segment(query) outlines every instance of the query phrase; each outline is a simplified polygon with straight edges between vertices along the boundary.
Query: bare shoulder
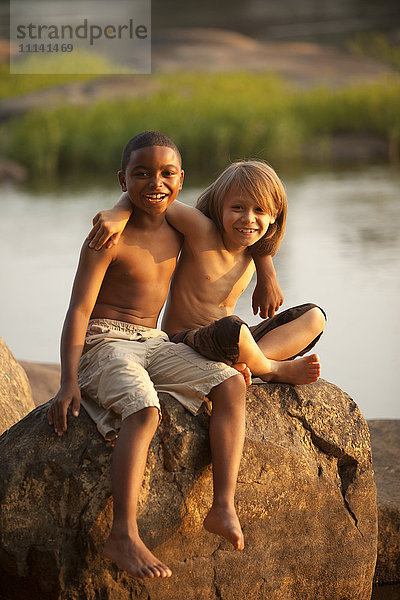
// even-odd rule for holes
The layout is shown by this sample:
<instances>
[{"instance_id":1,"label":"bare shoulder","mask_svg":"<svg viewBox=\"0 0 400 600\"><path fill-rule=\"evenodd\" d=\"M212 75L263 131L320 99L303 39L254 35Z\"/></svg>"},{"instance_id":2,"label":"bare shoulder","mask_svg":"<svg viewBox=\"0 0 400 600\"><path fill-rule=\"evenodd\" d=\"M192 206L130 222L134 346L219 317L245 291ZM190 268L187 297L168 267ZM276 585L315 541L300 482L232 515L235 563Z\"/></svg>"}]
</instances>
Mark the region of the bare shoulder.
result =
<instances>
[{"instance_id":1,"label":"bare shoulder","mask_svg":"<svg viewBox=\"0 0 400 600\"><path fill-rule=\"evenodd\" d=\"M85 239L81 249L80 258L80 264L85 268L91 269L96 267L96 265L107 265L114 260L118 252L117 246L107 249L104 245L99 251L89 247L90 240Z\"/></svg>"},{"instance_id":2,"label":"bare shoulder","mask_svg":"<svg viewBox=\"0 0 400 600\"><path fill-rule=\"evenodd\" d=\"M80 255L79 262L74 281L71 299L70 306L76 306L85 307L90 312L94 305L101 286L108 268L113 258L114 251L109 252L104 248L99 251L89 248L89 241L85 240L82 247Z\"/></svg>"},{"instance_id":3,"label":"bare shoulder","mask_svg":"<svg viewBox=\"0 0 400 600\"><path fill-rule=\"evenodd\" d=\"M102 280L110 264L114 261L118 251L116 246L110 249L104 247L99 250L95 250L89 247L89 240L85 240L82 246L79 261L76 280L82 284L86 285L93 281Z\"/></svg>"},{"instance_id":4,"label":"bare shoulder","mask_svg":"<svg viewBox=\"0 0 400 600\"><path fill-rule=\"evenodd\" d=\"M211 237L212 239L217 233L217 229L213 221L196 208L185 204L176 200L167 210L167 219L169 223L185 237L185 242L190 242L195 236L197 245L202 240L208 241Z\"/></svg>"},{"instance_id":5,"label":"bare shoulder","mask_svg":"<svg viewBox=\"0 0 400 600\"><path fill-rule=\"evenodd\" d=\"M167 209L167 218L168 222L185 236L193 233L200 234L205 233L205 234L213 232L214 227L214 223L199 210L193 206L189 206L177 200Z\"/></svg>"}]
</instances>

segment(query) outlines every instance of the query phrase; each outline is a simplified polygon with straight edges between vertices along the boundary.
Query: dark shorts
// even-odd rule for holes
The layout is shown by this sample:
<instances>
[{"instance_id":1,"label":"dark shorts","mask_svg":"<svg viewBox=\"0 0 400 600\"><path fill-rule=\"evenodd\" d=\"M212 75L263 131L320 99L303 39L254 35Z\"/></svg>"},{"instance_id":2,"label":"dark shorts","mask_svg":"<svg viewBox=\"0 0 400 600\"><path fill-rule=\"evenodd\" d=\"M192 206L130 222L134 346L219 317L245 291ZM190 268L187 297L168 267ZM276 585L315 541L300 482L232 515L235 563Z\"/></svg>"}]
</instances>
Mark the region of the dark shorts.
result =
<instances>
[{"instance_id":1,"label":"dark shorts","mask_svg":"<svg viewBox=\"0 0 400 600\"><path fill-rule=\"evenodd\" d=\"M225 317L206 326L177 333L169 338L174 343L183 342L207 358L216 361L232 365L238 362L239 354L239 349L238 345L241 326L246 323L239 317L234 315ZM318 305L307 303L286 310L249 328L256 343L269 332L278 327L296 319ZM311 350L321 337L322 332L304 349L290 359L303 355ZM319 307L323 313L326 319L325 312Z\"/></svg>"}]
</instances>

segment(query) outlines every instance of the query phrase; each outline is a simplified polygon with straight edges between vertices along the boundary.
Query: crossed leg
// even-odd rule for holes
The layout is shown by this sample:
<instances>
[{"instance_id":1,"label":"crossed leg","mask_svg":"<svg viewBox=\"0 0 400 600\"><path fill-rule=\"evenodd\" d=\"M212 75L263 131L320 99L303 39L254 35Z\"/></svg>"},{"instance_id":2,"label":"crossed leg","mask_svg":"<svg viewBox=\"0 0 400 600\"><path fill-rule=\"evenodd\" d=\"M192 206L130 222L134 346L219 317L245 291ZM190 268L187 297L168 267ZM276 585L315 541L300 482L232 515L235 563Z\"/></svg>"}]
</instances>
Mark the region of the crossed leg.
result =
<instances>
[{"instance_id":1,"label":"crossed leg","mask_svg":"<svg viewBox=\"0 0 400 600\"><path fill-rule=\"evenodd\" d=\"M146 464L149 445L159 424L159 416L157 407L148 407L137 412L123 420L112 458L113 521L111 532L104 546L104 554L116 563L130 574L138 578L171 577L171 570L153 555L140 538L137 523L137 504Z\"/></svg>"},{"instance_id":2,"label":"crossed leg","mask_svg":"<svg viewBox=\"0 0 400 600\"><path fill-rule=\"evenodd\" d=\"M306 384L317 380L320 375L320 366L318 354L314 354L288 361L287 359L298 354L322 333L325 325L325 318L322 312L318 307L314 307L288 323L283 324L268 332L256 343L249 329L245 324L241 328L239 338L239 363L246 363L252 373L266 381L273 381L297 384Z\"/></svg>"},{"instance_id":3,"label":"crossed leg","mask_svg":"<svg viewBox=\"0 0 400 600\"><path fill-rule=\"evenodd\" d=\"M320 308L314 306L296 318L271 330L264 335L257 343L263 354L272 360L281 361L286 360L297 355L322 333L325 327L326 321L325 317Z\"/></svg>"}]
</instances>

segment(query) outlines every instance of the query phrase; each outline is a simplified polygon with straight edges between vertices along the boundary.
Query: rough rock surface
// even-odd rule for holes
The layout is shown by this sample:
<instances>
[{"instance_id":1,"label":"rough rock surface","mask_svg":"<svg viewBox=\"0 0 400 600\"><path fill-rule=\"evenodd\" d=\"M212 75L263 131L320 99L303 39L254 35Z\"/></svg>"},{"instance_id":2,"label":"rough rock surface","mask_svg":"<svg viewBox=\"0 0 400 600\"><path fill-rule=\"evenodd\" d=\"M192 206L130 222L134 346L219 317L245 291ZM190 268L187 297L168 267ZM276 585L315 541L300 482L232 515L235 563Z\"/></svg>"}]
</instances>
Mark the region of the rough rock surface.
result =
<instances>
[{"instance_id":1,"label":"rough rock surface","mask_svg":"<svg viewBox=\"0 0 400 600\"><path fill-rule=\"evenodd\" d=\"M35 407L32 397L30 385L27 377L23 369L18 363L2 338L0 338L0 434L16 423Z\"/></svg>"},{"instance_id":2,"label":"rough rock surface","mask_svg":"<svg viewBox=\"0 0 400 600\"><path fill-rule=\"evenodd\" d=\"M373 463L378 493L378 521L379 527L378 550L378 557L375 576L376 583L389 583L400 582L400 453L400 419L398 420L372 420L368 422L371 436Z\"/></svg>"},{"instance_id":3,"label":"rough rock surface","mask_svg":"<svg viewBox=\"0 0 400 600\"><path fill-rule=\"evenodd\" d=\"M394 71L391 67L372 59L353 55L336 47L308 42L274 40L270 42L262 42L237 32L224 29L186 28L188 29L165 29L152 40L152 67L154 72L196 71L201 72L264 71L273 71L293 83L302 87L308 87L315 84L337 86L358 82L372 81Z\"/></svg>"},{"instance_id":4,"label":"rough rock surface","mask_svg":"<svg viewBox=\"0 0 400 600\"><path fill-rule=\"evenodd\" d=\"M266 384L249 388L245 448L238 480L237 505L246 541L244 553L234 552L226 541L205 531L201 525L211 502L211 477L207 414L193 417L166 394L162 398L163 420L151 445L141 496L139 526L146 544L174 570L171 580L134 580L102 556L102 546L111 525L110 468L111 449L105 445L84 410L78 419L70 418L68 434L57 439L46 421L47 405L40 406L0 438L0 586L8 600L69 600L100 599L125 600L136 598L151 600L248 600L270 598L277 600L314 600L321 597L331 600L370 600L376 557L377 534L376 493L372 469L368 426L354 402L340 389L322 380L309 386Z\"/></svg>"}]
</instances>

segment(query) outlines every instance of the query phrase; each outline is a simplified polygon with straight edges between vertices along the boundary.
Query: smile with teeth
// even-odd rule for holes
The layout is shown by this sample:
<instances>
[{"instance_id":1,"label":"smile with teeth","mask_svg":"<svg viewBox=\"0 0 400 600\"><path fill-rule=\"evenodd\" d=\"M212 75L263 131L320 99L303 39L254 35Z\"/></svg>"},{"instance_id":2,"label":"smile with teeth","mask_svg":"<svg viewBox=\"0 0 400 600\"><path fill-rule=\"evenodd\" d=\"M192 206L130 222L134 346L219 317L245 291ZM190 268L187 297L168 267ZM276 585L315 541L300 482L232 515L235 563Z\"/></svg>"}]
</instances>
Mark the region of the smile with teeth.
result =
<instances>
[{"instance_id":1,"label":"smile with teeth","mask_svg":"<svg viewBox=\"0 0 400 600\"><path fill-rule=\"evenodd\" d=\"M258 230L257 229L251 228L236 228L239 232L247 234L254 233Z\"/></svg>"},{"instance_id":2,"label":"smile with teeth","mask_svg":"<svg viewBox=\"0 0 400 600\"><path fill-rule=\"evenodd\" d=\"M166 198L167 194L161 193L156 193L152 194L146 194L145 197L147 200L153 203L159 203L163 201Z\"/></svg>"}]
</instances>

